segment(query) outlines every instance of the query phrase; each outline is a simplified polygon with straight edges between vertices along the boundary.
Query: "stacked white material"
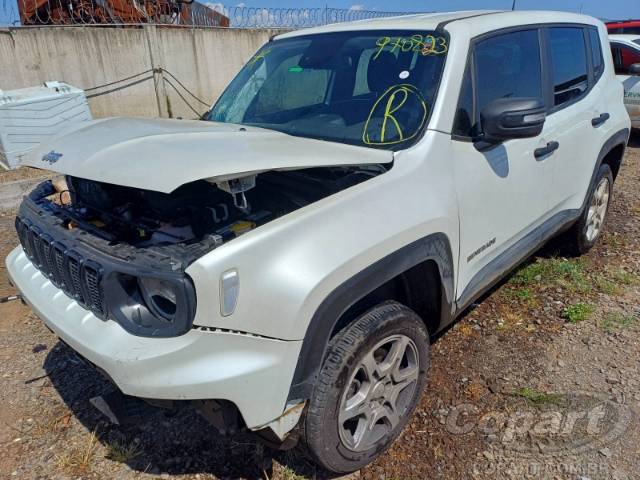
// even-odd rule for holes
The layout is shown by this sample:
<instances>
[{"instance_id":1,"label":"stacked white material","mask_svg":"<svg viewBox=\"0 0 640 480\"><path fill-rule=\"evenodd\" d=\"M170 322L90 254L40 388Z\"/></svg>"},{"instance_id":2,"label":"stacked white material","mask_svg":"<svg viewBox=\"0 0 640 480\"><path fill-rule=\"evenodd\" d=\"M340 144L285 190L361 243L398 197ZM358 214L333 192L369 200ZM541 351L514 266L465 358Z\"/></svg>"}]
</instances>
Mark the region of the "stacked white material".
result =
<instances>
[{"instance_id":1,"label":"stacked white material","mask_svg":"<svg viewBox=\"0 0 640 480\"><path fill-rule=\"evenodd\" d=\"M69 124L93 119L83 90L77 88L61 82L46 82L44 86L5 91L0 90L0 166L9 169L14 168L19 165L21 158L41 142L58 132Z\"/></svg>"}]
</instances>

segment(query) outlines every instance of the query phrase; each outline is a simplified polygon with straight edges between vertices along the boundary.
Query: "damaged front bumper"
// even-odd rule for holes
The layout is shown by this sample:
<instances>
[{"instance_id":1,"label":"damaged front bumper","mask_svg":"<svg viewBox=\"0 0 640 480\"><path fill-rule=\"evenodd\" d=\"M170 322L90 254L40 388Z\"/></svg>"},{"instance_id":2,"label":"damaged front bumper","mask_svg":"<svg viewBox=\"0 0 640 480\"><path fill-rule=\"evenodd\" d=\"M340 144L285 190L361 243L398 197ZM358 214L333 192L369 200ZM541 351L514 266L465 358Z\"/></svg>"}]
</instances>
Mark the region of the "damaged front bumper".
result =
<instances>
[{"instance_id":1,"label":"damaged front bumper","mask_svg":"<svg viewBox=\"0 0 640 480\"><path fill-rule=\"evenodd\" d=\"M142 398L165 400L227 400L236 406L250 430L258 430L277 422L287 410L286 401L302 341L286 341L213 328L203 329L195 328L180 336L168 338L149 338L132 335L114 321L101 319L69 297L34 267L21 248L17 247L8 255L6 263L10 279L36 314L68 345L107 374L124 394Z\"/></svg>"}]
</instances>

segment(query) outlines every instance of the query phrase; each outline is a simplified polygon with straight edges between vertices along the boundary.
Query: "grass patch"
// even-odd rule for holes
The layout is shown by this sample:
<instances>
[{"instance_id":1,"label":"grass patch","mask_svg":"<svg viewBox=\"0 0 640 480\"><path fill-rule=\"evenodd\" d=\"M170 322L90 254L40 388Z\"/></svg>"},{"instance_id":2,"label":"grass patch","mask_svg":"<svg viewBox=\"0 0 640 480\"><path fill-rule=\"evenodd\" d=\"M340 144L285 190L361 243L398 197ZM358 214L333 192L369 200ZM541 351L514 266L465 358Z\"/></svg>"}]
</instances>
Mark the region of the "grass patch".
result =
<instances>
[{"instance_id":1,"label":"grass patch","mask_svg":"<svg viewBox=\"0 0 640 480\"><path fill-rule=\"evenodd\" d=\"M545 261L540 260L529 264L519 269L512 278L511 282L518 285L527 286L532 285L544 279L548 272L548 267Z\"/></svg>"},{"instance_id":2,"label":"grass patch","mask_svg":"<svg viewBox=\"0 0 640 480\"><path fill-rule=\"evenodd\" d=\"M570 322L575 324L586 320L590 317L594 310L593 305L582 303L577 303L572 305L567 306L562 312L562 318Z\"/></svg>"},{"instance_id":3,"label":"grass patch","mask_svg":"<svg viewBox=\"0 0 640 480\"><path fill-rule=\"evenodd\" d=\"M56 457L57 466L66 473L71 476L81 476L87 474L90 470L92 460L99 446L97 433L94 431L89 436L83 445L73 445L70 450L61 454Z\"/></svg>"},{"instance_id":4,"label":"grass patch","mask_svg":"<svg viewBox=\"0 0 640 480\"><path fill-rule=\"evenodd\" d=\"M612 295L621 295L622 291L621 287L615 282L603 276L596 276L595 283L599 291L605 294Z\"/></svg>"},{"instance_id":5,"label":"grass patch","mask_svg":"<svg viewBox=\"0 0 640 480\"><path fill-rule=\"evenodd\" d=\"M144 452L138 443L132 442L128 443L124 441L114 441L108 443L107 446L108 451L106 457L107 458L116 462L125 463L137 457Z\"/></svg>"},{"instance_id":6,"label":"grass patch","mask_svg":"<svg viewBox=\"0 0 640 480\"><path fill-rule=\"evenodd\" d=\"M636 275L625 270L620 270L614 273L613 278L617 283L628 286L633 284L638 280Z\"/></svg>"},{"instance_id":7,"label":"grass patch","mask_svg":"<svg viewBox=\"0 0 640 480\"><path fill-rule=\"evenodd\" d=\"M517 298L523 301L527 302L533 299L533 295L529 289L524 288L522 289L516 290L514 293Z\"/></svg>"},{"instance_id":8,"label":"grass patch","mask_svg":"<svg viewBox=\"0 0 640 480\"><path fill-rule=\"evenodd\" d=\"M70 425L72 413L65 409L62 409L57 411L54 415L48 416L34 427L34 435L39 437L51 434L56 434L60 433L69 427ZM62 413L59 416L58 413Z\"/></svg>"},{"instance_id":9,"label":"grass patch","mask_svg":"<svg viewBox=\"0 0 640 480\"><path fill-rule=\"evenodd\" d=\"M625 329L631 327L638 320L632 315L626 315L620 312L608 312L605 316L600 323L601 328L602 328L608 333L612 333L619 329Z\"/></svg>"},{"instance_id":10,"label":"grass patch","mask_svg":"<svg viewBox=\"0 0 640 480\"><path fill-rule=\"evenodd\" d=\"M523 398L526 402L537 406L548 405L561 405L563 402L563 397L560 395L543 392L527 387L525 387L518 390L514 391L512 395L518 397Z\"/></svg>"},{"instance_id":11,"label":"grass patch","mask_svg":"<svg viewBox=\"0 0 640 480\"><path fill-rule=\"evenodd\" d=\"M570 291L577 291L583 293L591 291L591 284L585 272L585 263L583 259L579 259L569 260L561 258L553 258L549 259L539 259L535 262L531 263L517 271L510 282L523 287L533 286L537 283L542 283L560 286ZM524 292L528 291L525 287Z\"/></svg>"},{"instance_id":12,"label":"grass patch","mask_svg":"<svg viewBox=\"0 0 640 480\"><path fill-rule=\"evenodd\" d=\"M281 469L281 474L283 479L286 480L307 480L307 477L298 474L291 468L287 466L282 466Z\"/></svg>"}]
</instances>

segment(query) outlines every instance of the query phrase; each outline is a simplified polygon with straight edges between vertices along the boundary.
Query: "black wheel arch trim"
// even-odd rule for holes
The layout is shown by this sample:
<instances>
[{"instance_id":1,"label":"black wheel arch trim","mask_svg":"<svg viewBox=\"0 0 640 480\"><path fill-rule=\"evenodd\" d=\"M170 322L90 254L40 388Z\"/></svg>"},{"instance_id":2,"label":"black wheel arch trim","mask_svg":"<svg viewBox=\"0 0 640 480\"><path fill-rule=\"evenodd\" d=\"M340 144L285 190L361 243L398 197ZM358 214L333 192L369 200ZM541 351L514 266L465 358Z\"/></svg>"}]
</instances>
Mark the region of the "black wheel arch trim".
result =
<instances>
[{"instance_id":1,"label":"black wheel arch trim","mask_svg":"<svg viewBox=\"0 0 640 480\"><path fill-rule=\"evenodd\" d=\"M435 233L413 242L373 263L334 289L322 302L311 319L304 338L289 394L289 400L304 400L311 396L316 377L322 364L333 329L343 314L358 301L385 283L421 263L431 260L437 264L442 289L441 308L440 329L447 325L452 319L454 296L453 260L449 240L444 233Z\"/></svg>"},{"instance_id":2,"label":"black wheel arch trim","mask_svg":"<svg viewBox=\"0 0 640 480\"><path fill-rule=\"evenodd\" d=\"M626 149L631 132L629 128L620 130L614 134L605 142L598 155L597 161L590 181L590 185L592 183L603 160L613 149L621 145ZM583 209L588 199L585 198L585 204L583 204ZM623 156L624 158L624 151Z\"/></svg>"}]
</instances>

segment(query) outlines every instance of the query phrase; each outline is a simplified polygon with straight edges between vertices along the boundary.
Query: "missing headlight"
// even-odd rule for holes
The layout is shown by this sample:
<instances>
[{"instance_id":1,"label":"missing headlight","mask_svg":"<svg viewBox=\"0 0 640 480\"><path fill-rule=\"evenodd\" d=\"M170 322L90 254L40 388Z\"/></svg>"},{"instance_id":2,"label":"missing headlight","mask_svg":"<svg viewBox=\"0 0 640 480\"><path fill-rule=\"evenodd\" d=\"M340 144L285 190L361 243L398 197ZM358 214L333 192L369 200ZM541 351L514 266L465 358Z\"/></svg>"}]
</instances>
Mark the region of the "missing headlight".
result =
<instances>
[{"instance_id":1,"label":"missing headlight","mask_svg":"<svg viewBox=\"0 0 640 480\"><path fill-rule=\"evenodd\" d=\"M144 277L137 279L146 304L149 309L153 314L162 319L168 321L173 321L177 310L177 306L176 293L173 284L164 280L150 277Z\"/></svg>"}]
</instances>

